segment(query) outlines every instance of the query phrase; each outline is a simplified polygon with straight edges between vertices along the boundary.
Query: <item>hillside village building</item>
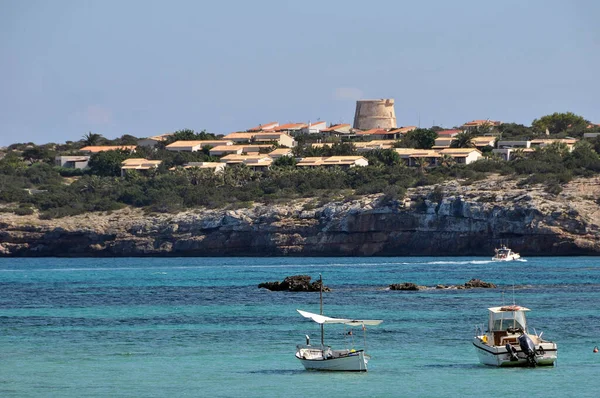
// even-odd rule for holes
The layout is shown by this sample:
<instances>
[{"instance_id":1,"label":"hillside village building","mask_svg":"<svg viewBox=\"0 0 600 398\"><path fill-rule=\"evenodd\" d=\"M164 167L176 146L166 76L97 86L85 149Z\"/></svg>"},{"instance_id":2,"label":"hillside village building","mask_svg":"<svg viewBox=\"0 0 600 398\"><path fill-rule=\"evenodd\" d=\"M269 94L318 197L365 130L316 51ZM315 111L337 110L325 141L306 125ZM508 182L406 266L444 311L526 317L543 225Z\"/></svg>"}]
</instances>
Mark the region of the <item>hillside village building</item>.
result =
<instances>
[{"instance_id":1,"label":"hillside village building","mask_svg":"<svg viewBox=\"0 0 600 398\"><path fill-rule=\"evenodd\" d=\"M448 155L454 159L458 163L464 164L468 164L472 163L476 161L482 157L482 152L477 149L473 148L447 148L439 151L439 154L444 155Z\"/></svg>"},{"instance_id":2,"label":"hillside village building","mask_svg":"<svg viewBox=\"0 0 600 398\"><path fill-rule=\"evenodd\" d=\"M399 148L394 149L404 161L407 166L412 167L419 166L419 161L424 161L427 166L433 166L437 165L439 160L442 156L437 151L430 149Z\"/></svg>"},{"instance_id":3,"label":"hillside village building","mask_svg":"<svg viewBox=\"0 0 600 398\"><path fill-rule=\"evenodd\" d=\"M170 151L181 152L179 151L188 152L196 152L201 150L205 147L212 148L218 146L224 146L233 145L233 141L227 140L189 140L187 141L183 140L174 142L166 146L166 149Z\"/></svg>"},{"instance_id":4,"label":"hillside village building","mask_svg":"<svg viewBox=\"0 0 600 398\"><path fill-rule=\"evenodd\" d=\"M225 163L228 166L243 164L252 169L258 171L266 170L272 165L273 160L270 156L261 154L251 155L243 155L231 154L225 156L221 158L221 162Z\"/></svg>"},{"instance_id":5,"label":"hillside village building","mask_svg":"<svg viewBox=\"0 0 600 398\"><path fill-rule=\"evenodd\" d=\"M60 167L68 168L81 169L88 167L88 163L91 156L81 155L83 156L55 156L55 164Z\"/></svg>"},{"instance_id":6,"label":"hillside village building","mask_svg":"<svg viewBox=\"0 0 600 398\"><path fill-rule=\"evenodd\" d=\"M274 131L280 132L284 132L292 135L297 134L301 134L302 130L308 127L308 124L302 123L290 123L282 125L281 125L275 128L274 127Z\"/></svg>"},{"instance_id":7,"label":"hillside village building","mask_svg":"<svg viewBox=\"0 0 600 398\"><path fill-rule=\"evenodd\" d=\"M207 169L212 170L216 173L221 172L223 171L226 165L225 163L217 162L190 162L183 165L184 170L185 169L195 168L202 169ZM171 170L175 169L176 168L172 168Z\"/></svg>"},{"instance_id":8,"label":"hillside village building","mask_svg":"<svg viewBox=\"0 0 600 398\"><path fill-rule=\"evenodd\" d=\"M156 168L163 162L160 160L150 160L143 158L130 158L122 162L121 172L121 176L124 176L128 170L145 171Z\"/></svg>"},{"instance_id":9,"label":"hillside village building","mask_svg":"<svg viewBox=\"0 0 600 398\"><path fill-rule=\"evenodd\" d=\"M297 162L296 167L336 167L349 168L358 166L361 167L368 166L368 160L361 156L333 156L329 157L306 157Z\"/></svg>"},{"instance_id":10,"label":"hillside village building","mask_svg":"<svg viewBox=\"0 0 600 398\"><path fill-rule=\"evenodd\" d=\"M461 127L465 130L471 129L473 128L485 126L494 127L498 126L502 124L502 123L503 122L486 119L484 120L474 120L466 123L462 126Z\"/></svg>"},{"instance_id":11,"label":"hillside village building","mask_svg":"<svg viewBox=\"0 0 600 398\"><path fill-rule=\"evenodd\" d=\"M296 140L288 134L281 132L260 131L256 132L239 132L231 133L223 137L224 140L229 140L235 143L240 143L269 142L273 142L280 146L293 147L296 145Z\"/></svg>"},{"instance_id":12,"label":"hillside village building","mask_svg":"<svg viewBox=\"0 0 600 398\"><path fill-rule=\"evenodd\" d=\"M450 137L444 137L440 138L436 138L433 146L432 149L441 149L450 148L451 145L454 140L454 138Z\"/></svg>"},{"instance_id":13,"label":"hillside village building","mask_svg":"<svg viewBox=\"0 0 600 398\"><path fill-rule=\"evenodd\" d=\"M270 145L226 145L224 146L217 146L210 149L209 152L210 156L221 156L231 154L236 154L240 155L244 153L258 153L262 150L269 150L274 146Z\"/></svg>"},{"instance_id":14,"label":"hillside village building","mask_svg":"<svg viewBox=\"0 0 600 398\"><path fill-rule=\"evenodd\" d=\"M533 148L538 147L543 148L554 143L562 143L566 145L570 152L571 151L575 148L574 147L575 143L579 140L576 139L566 138L562 139L535 139L530 141Z\"/></svg>"},{"instance_id":15,"label":"hillside village building","mask_svg":"<svg viewBox=\"0 0 600 398\"><path fill-rule=\"evenodd\" d=\"M309 122L307 126L299 131L301 132L299 133L306 134L316 134L327 128L327 126L325 121L317 121L319 122L311 123Z\"/></svg>"},{"instance_id":16,"label":"hillside village building","mask_svg":"<svg viewBox=\"0 0 600 398\"><path fill-rule=\"evenodd\" d=\"M321 129L321 134L325 135L326 136L334 136L338 137L344 135L348 135L350 134L352 129L350 124L336 124L322 130Z\"/></svg>"},{"instance_id":17,"label":"hillside village building","mask_svg":"<svg viewBox=\"0 0 600 398\"><path fill-rule=\"evenodd\" d=\"M278 148L268 153L269 156L274 159L277 159L284 156L292 157L293 155L292 149L288 148Z\"/></svg>"},{"instance_id":18,"label":"hillside village building","mask_svg":"<svg viewBox=\"0 0 600 398\"><path fill-rule=\"evenodd\" d=\"M154 148L159 142L162 142L166 140L175 133L165 133L167 134L158 135L138 140L137 142L137 146Z\"/></svg>"}]
</instances>

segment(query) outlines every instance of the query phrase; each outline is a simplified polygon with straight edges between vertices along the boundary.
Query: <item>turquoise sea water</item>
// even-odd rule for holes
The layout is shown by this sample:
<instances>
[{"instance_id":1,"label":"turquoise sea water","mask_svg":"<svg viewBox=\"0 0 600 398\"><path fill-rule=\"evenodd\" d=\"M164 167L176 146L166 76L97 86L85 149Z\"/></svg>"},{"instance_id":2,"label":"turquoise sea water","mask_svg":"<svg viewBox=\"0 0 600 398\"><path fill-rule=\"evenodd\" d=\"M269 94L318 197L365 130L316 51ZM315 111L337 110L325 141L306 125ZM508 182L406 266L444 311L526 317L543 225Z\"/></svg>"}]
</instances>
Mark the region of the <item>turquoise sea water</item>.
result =
<instances>
[{"instance_id":1,"label":"turquoise sea water","mask_svg":"<svg viewBox=\"0 0 600 398\"><path fill-rule=\"evenodd\" d=\"M152 397L177 396L208 397L273 397L402 396L443 397L521 396L600 397L600 354L592 354L593 347L600 344L600 258L530 258L525 262L497 264L481 258L233 258L0 259L0 397ZM317 279L320 272L332 292L325 294L325 313L330 316L384 319L382 326L368 328L367 348L372 357L367 374L306 372L294 356L296 344L303 343L305 333L318 342L319 326L297 315L296 308L318 313L318 293L270 292L256 287L259 282L281 280L290 275L307 274ZM530 308L529 325L560 345L556 368L498 369L480 365L471 343L475 325L487 322L487 307L513 302ZM473 277L500 284L499 289L400 291L385 290L390 283L413 282L423 285L462 284ZM326 340L336 348L344 348L344 329L326 328ZM355 339L362 339L362 331L355 331Z\"/></svg>"}]
</instances>

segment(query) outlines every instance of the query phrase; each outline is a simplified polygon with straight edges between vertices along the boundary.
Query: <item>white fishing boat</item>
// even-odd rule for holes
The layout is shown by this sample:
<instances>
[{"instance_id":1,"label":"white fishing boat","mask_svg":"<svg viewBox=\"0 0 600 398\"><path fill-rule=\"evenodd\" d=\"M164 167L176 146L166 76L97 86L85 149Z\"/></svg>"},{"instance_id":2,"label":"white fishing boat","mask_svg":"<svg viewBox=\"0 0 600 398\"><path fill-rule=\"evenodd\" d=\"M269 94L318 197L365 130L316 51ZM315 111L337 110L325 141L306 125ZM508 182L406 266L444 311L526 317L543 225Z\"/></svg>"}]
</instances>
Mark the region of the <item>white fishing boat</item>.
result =
<instances>
[{"instance_id":1,"label":"white fishing boat","mask_svg":"<svg viewBox=\"0 0 600 398\"><path fill-rule=\"evenodd\" d=\"M322 280L321 278L320 303L320 314L297 310L302 316L312 320L321 326L321 340L319 345L313 346L310 341L310 337L306 335L306 344L301 345L297 345L296 356L307 370L340 371L367 371L367 366L370 356L366 354L364 349L357 350L352 347L354 336L351 330L343 334L351 340L351 348L335 350L324 344L324 324L339 324L351 326L361 327L363 331L366 345L366 326L375 326L380 324L383 320L367 320L343 318L332 318L323 315Z\"/></svg>"},{"instance_id":2,"label":"white fishing boat","mask_svg":"<svg viewBox=\"0 0 600 398\"><path fill-rule=\"evenodd\" d=\"M496 248L494 257L491 259L494 261L513 261L519 259L521 257L519 253L515 253L509 248L504 245L503 244L500 248Z\"/></svg>"},{"instance_id":3,"label":"white fishing boat","mask_svg":"<svg viewBox=\"0 0 600 398\"><path fill-rule=\"evenodd\" d=\"M475 349L482 364L501 367L516 366L553 366L557 358L557 343L542 339L542 333L529 333L527 328L526 315L528 308L512 305L506 306L489 308L489 317L487 331L483 333L482 328L477 328L473 342Z\"/></svg>"}]
</instances>

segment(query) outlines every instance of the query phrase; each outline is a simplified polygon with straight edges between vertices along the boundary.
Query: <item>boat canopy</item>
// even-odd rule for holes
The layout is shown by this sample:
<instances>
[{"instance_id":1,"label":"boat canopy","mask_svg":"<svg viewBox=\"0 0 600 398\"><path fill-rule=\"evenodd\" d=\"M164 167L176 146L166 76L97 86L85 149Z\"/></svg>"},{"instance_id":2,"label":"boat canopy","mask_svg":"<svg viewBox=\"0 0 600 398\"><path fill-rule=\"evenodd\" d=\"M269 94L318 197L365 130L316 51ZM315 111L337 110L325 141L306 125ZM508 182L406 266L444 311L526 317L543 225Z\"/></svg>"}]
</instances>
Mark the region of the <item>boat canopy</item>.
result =
<instances>
[{"instance_id":1,"label":"boat canopy","mask_svg":"<svg viewBox=\"0 0 600 398\"><path fill-rule=\"evenodd\" d=\"M337 318L333 318L300 310L296 309L303 317L308 318L319 324L343 324L353 326L358 326L365 325L374 326L378 325L384 321L382 320L363 320L353 319Z\"/></svg>"},{"instance_id":2,"label":"boat canopy","mask_svg":"<svg viewBox=\"0 0 600 398\"><path fill-rule=\"evenodd\" d=\"M498 331L505 330L508 328L520 328L526 331L526 321L525 312L530 310L527 308L513 305L511 306L495 307L489 308L489 317L488 330L493 331Z\"/></svg>"}]
</instances>

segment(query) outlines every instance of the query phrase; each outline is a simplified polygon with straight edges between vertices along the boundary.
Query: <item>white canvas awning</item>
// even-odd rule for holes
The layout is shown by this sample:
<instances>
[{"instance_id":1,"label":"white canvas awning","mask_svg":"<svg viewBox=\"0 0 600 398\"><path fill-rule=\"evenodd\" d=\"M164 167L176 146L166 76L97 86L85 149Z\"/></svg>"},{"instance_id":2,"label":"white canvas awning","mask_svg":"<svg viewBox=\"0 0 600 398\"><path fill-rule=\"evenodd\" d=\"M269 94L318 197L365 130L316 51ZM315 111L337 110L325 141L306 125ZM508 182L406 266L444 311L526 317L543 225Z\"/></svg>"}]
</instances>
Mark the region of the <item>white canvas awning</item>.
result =
<instances>
[{"instance_id":1,"label":"white canvas awning","mask_svg":"<svg viewBox=\"0 0 600 398\"><path fill-rule=\"evenodd\" d=\"M384 321L382 320L363 320L353 319L337 318L333 318L300 310L297 310L303 317L308 318L314 321L319 324L343 324L353 326L358 326L365 325L374 326L378 325Z\"/></svg>"}]
</instances>

